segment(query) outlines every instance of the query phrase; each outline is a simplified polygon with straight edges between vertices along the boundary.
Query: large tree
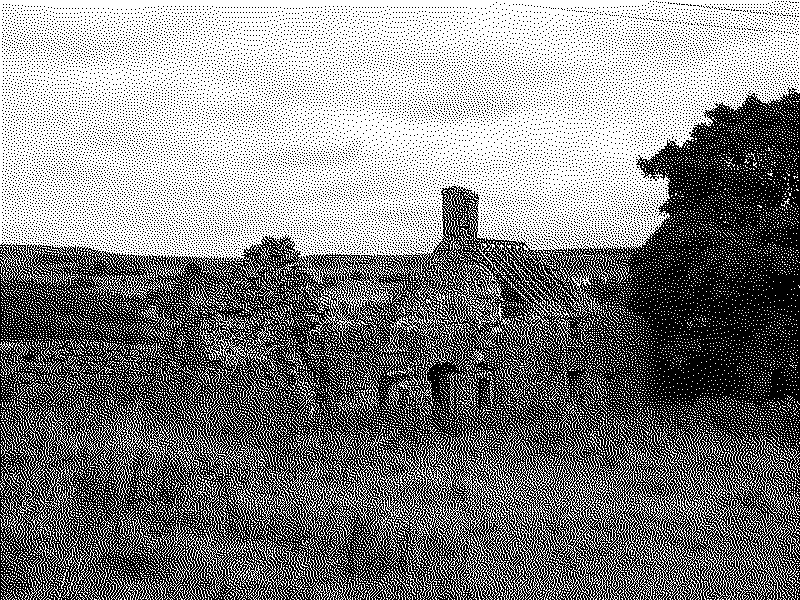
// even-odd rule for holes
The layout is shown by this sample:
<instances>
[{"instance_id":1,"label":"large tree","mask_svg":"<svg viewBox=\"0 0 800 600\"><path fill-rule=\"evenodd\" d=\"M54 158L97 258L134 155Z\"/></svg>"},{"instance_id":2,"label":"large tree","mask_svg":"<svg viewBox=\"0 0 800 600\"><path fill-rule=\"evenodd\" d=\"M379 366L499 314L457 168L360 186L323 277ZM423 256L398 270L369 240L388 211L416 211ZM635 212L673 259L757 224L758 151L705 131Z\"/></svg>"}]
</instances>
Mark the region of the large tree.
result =
<instances>
[{"instance_id":1,"label":"large tree","mask_svg":"<svg viewBox=\"0 0 800 600\"><path fill-rule=\"evenodd\" d=\"M290 239L265 237L262 242L246 249L241 259L225 263L187 264L164 303L168 323L167 347L170 355L169 390L156 399L159 409L179 418L191 413L204 426L226 433L241 435L288 435L312 416L313 375L308 353L308 337L321 318L319 288L302 266L299 255Z\"/></svg>"},{"instance_id":2,"label":"large tree","mask_svg":"<svg viewBox=\"0 0 800 600\"><path fill-rule=\"evenodd\" d=\"M320 291L315 281L302 266L299 254L290 238L265 237L261 243L248 247L244 252L244 256L227 269L214 273L201 269L194 263L188 264L183 275L177 278L173 287L173 320L178 321L174 330L179 340L178 352L191 359L229 367L268 363L292 379L307 356L309 334L320 319Z\"/></svg>"},{"instance_id":3,"label":"large tree","mask_svg":"<svg viewBox=\"0 0 800 600\"><path fill-rule=\"evenodd\" d=\"M321 318L320 287L300 262L300 254L289 237L279 238L265 237L260 244L254 245L245 250L243 260L233 282L233 305L238 314L246 315L253 332L273 344L291 345L305 357L308 350L309 334L318 324Z\"/></svg>"},{"instance_id":4,"label":"large tree","mask_svg":"<svg viewBox=\"0 0 800 600\"><path fill-rule=\"evenodd\" d=\"M734 227L754 223L762 213L788 204L798 207L798 161L800 138L800 94L794 89L787 94L774 102L764 103L754 96L749 96L737 110L720 104L705 113L709 122L696 125L686 142L681 145L672 140L651 159L639 158L638 165L647 177L668 179L670 196L660 209L671 216L688 211L705 221L715 221Z\"/></svg>"},{"instance_id":5,"label":"large tree","mask_svg":"<svg viewBox=\"0 0 800 600\"><path fill-rule=\"evenodd\" d=\"M703 385L763 398L770 390L764 388L775 369L790 373L797 360L797 299L800 277L798 247L798 164L800 160L800 95L794 89L779 99L767 104L750 95L737 110L720 104L706 113L709 121L694 128L689 139L680 145L672 141L650 159L639 159L639 167L647 177L668 179L668 198L660 210L669 217L631 258L631 283L629 307L646 318L661 337L668 377L687 380L693 392L702 389Z\"/></svg>"}]
</instances>

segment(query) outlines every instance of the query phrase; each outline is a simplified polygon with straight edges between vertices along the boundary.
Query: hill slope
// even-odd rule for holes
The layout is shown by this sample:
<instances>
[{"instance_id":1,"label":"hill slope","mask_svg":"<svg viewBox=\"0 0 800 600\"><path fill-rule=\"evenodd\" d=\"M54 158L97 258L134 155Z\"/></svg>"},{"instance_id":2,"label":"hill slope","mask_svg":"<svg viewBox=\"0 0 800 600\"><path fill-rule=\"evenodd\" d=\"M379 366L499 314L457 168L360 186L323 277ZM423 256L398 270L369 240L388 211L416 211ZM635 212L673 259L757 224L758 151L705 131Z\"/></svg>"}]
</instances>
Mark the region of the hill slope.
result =
<instances>
[{"instance_id":1,"label":"hill slope","mask_svg":"<svg viewBox=\"0 0 800 600\"><path fill-rule=\"evenodd\" d=\"M149 313L149 294L164 294L189 261L194 261L208 271L219 273L231 268L235 260L191 257L139 256L108 253L86 248L65 248L42 246L0 245L0 339L76 339L128 343L151 343L159 339L158 324ZM426 267L430 255L372 256L338 255L309 255L301 260L323 288L323 294L339 318L360 318L386 309L393 297L420 278ZM626 276L630 249L614 250L579 249L535 251L567 279L601 281L604 276L619 280Z\"/></svg>"}]
</instances>

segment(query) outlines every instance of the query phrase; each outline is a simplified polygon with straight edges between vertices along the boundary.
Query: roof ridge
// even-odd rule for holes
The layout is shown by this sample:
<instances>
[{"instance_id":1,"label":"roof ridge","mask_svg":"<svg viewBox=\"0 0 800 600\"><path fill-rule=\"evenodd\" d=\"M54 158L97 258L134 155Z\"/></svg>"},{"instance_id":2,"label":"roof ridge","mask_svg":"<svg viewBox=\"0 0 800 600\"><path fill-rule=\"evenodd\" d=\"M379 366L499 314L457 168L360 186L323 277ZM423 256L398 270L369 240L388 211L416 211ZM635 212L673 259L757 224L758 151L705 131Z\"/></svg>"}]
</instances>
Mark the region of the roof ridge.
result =
<instances>
[{"instance_id":1,"label":"roof ridge","mask_svg":"<svg viewBox=\"0 0 800 600\"><path fill-rule=\"evenodd\" d=\"M515 285L509 282L513 287L518 288L522 287L527 294L523 293L523 298L531 302L534 293L536 298L532 303L541 308L547 303L559 305L569 313L575 312L578 300L563 280L558 277L555 269L540 257L533 253L523 244L515 244L513 249L495 248L493 252L488 248L482 245L480 254L486 255L484 260L493 261L500 263L505 262L505 269L511 272L517 278L523 280ZM527 283L532 289L519 283ZM493 268L490 263L486 267Z\"/></svg>"},{"instance_id":2,"label":"roof ridge","mask_svg":"<svg viewBox=\"0 0 800 600\"><path fill-rule=\"evenodd\" d=\"M494 252L488 248L482 247L479 253L489 270L496 271L495 276L501 278L525 300L529 303L541 308L547 301L547 290L541 283L541 278L532 273L520 260L514 260L514 254L496 248ZM526 274L520 271L527 271Z\"/></svg>"},{"instance_id":3,"label":"roof ridge","mask_svg":"<svg viewBox=\"0 0 800 600\"><path fill-rule=\"evenodd\" d=\"M450 263L456 268L463 266L462 260L483 267L502 285L507 286L516 293L524 304L536 311L554 311L562 315L570 315L578 310L579 300L563 278L559 277L560 269L528 248L524 242L486 238L461 239L453 238L443 238L431 254L418 279L406 283L390 302L398 307L405 305L407 309L422 292L425 280L433 274L433 270Z\"/></svg>"}]
</instances>

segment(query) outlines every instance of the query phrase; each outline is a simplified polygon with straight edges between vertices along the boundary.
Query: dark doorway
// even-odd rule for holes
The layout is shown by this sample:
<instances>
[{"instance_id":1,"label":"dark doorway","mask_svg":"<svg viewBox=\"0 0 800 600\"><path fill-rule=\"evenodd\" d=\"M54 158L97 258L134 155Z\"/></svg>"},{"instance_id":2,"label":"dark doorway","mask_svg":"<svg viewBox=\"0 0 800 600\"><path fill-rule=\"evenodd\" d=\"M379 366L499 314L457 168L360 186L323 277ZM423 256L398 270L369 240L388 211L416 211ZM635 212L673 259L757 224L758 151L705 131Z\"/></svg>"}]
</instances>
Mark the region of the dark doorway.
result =
<instances>
[{"instance_id":1,"label":"dark doorway","mask_svg":"<svg viewBox=\"0 0 800 600\"><path fill-rule=\"evenodd\" d=\"M567 377L568 381L571 385L576 386L579 384L586 373L586 369L573 369L567 371Z\"/></svg>"},{"instance_id":2,"label":"dark doorway","mask_svg":"<svg viewBox=\"0 0 800 600\"><path fill-rule=\"evenodd\" d=\"M446 418L450 416L452 400L454 389L454 375L458 370L451 362L435 363L429 370L427 376L432 392L432 399L434 416L438 418Z\"/></svg>"},{"instance_id":3,"label":"dark doorway","mask_svg":"<svg viewBox=\"0 0 800 600\"><path fill-rule=\"evenodd\" d=\"M574 402L582 403L584 399L583 396L583 384L585 379L586 371L585 369L573 369L567 371L567 382L570 399Z\"/></svg>"},{"instance_id":4,"label":"dark doorway","mask_svg":"<svg viewBox=\"0 0 800 600\"><path fill-rule=\"evenodd\" d=\"M378 385L378 396L379 410L383 412L393 412L406 409L409 403L411 372L405 369L385 372L380 379Z\"/></svg>"},{"instance_id":5,"label":"dark doorway","mask_svg":"<svg viewBox=\"0 0 800 600\"><path fill-rule=\"evenodd\" d=\"M493 373L485 361L481 361L476 364L477 392L477 408L480 410L492 403Z\"/></svg>"}]
</instances>

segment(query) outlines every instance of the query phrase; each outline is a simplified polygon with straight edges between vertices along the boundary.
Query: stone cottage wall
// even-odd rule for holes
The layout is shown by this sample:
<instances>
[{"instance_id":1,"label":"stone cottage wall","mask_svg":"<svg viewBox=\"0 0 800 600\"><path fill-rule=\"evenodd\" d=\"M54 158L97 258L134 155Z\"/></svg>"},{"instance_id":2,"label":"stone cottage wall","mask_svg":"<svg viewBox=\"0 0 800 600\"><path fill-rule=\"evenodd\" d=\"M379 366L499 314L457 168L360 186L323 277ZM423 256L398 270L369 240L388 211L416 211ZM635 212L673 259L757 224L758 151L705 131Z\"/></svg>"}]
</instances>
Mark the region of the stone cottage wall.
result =
<instances>
[{"instance_id":1,"label":"stone cottage wall","mask_svg":"<svg viewBox=\"0 0 800 600\"><path fill-rule=\"evenodd\" d=\"M505 321L494 346L487 353L487 361L495 372L495 395L499 410L515 412L544 412L557 409L564 400L565 388L565 342L567 326L563 319L529 317Z\"/></svg>"}]
</instances>

